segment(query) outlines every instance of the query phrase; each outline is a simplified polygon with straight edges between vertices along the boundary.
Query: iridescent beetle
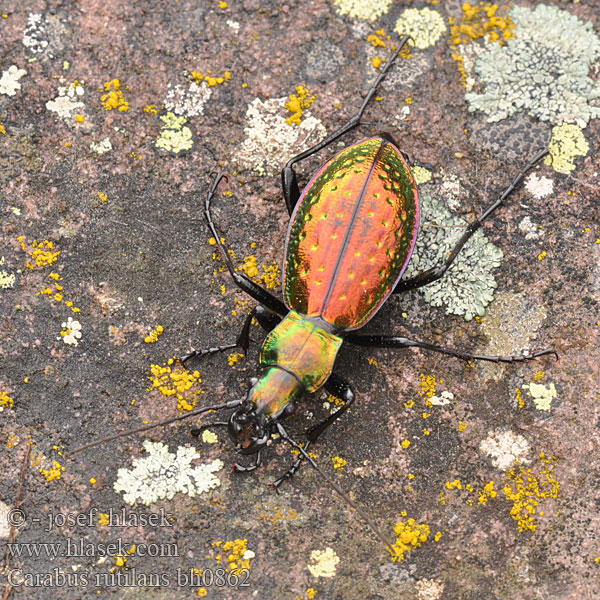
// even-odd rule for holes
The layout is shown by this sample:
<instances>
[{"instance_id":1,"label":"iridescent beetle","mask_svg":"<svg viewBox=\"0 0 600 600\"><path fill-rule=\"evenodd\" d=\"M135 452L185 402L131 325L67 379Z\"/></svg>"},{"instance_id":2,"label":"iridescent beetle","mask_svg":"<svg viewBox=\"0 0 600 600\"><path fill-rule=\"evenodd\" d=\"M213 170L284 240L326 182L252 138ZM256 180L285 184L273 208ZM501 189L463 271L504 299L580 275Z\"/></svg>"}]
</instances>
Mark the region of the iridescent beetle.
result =
<instances>
[{"instance_id":1,"label":"iridescent beetle","mask_svg":"<svg viewBox=\"0 0 600 600\"><path fill-rule=\"evenodd\" d=\"M283 302L236 270L214 224L211 214L211 204L223 175L216 176L205 203L205 216L221 255L236 285L260 303L247 317L236 343L192 352L180 361L238 347L247 351L251 321L254 317L268 333L260 355L261 376L251 380L251 388L244 398L210 406L164 421L112 436L104 441L197 415L211 410L234 409L228 420L209 424L226 426L240 454L256 456L251 466L234 465L238 471L254 470L260 463L262 451L276 432L301 453L290 469L275 482L276 487L295 473L304 458L309 461L366 520L387 546L391 546L370 520L327 476L308 455L307 450L327 428L350 408L355 398L352 387L333 372L336 356L343 342L361 346L393 348L417 347L444 353L466 360L476 359L497 362L517 362L555 353L553 349L509 357L476 355L398 336L384 335L360 335L355 332L372 318L390 295L416 289L442 278L463 246L479 228L484 220L498 208L524 176L548 151L539 152L491 207L467 228L444 263L409 279L401 279L415 245L419 222L419 207L417 185L405 159L390 135L382 134L358 142L340 151L323 165L300 194L293 165L324 148L358 125L365 109L392 64L408 40L405 36L367 94L357 114L323 141L289 160L282 172L283 193L291 219L287 234L284 257ZM321 388L346 402L336 412L307 430L305 443L302 447L290 437L281 423L304 393L314 393Z\"/></svg>"}]
</instances>

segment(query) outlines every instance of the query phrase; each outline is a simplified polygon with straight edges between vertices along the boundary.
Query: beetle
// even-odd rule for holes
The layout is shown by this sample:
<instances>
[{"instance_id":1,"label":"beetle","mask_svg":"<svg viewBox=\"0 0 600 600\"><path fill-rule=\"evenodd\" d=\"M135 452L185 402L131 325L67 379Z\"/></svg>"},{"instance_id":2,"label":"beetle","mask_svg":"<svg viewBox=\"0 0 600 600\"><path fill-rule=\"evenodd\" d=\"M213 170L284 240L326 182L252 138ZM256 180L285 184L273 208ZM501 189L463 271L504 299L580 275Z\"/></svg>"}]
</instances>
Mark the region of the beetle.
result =
<instances>
[{"instance_id":1,"label":"beetle","mask_svg":"<svg viewBox=\"0 0 600 600\"><path fill-rule=\"evenodd\" d=\"M495 356L477 355L395 335L362 335L355 332L371 320L390 296L416 289L440 279L449 268L464 245L548 151L542 150L525 166L496 202L470 224L443 263L409 279L402 279L417 238L419 222L419 205L417 185L405 157L389 134L381 133L350 145L325 162L300 193L294 165L323 149L359 125L366 107L410 36L405 36L368 91L359 111L343 125L319 143L289 160L281 172L283 193L290 218L283 260L283 301L262 288L243 273L236 271L228 250L218 232L212 217L211 206L224 175L217 175L205 199L204 216L217 245L220 255L236 285L260 303L250 312L235 343L191 352L180 359L183 364L193 358L240 347L245 353L248 349L250 328L253 318L268 332L260 354L261 376L252 379L249 391L243 398L204 408L101 440L105 441L213 410L234 409L227 420L209 424L225 426L239 453L256 457L251 465L234 464L237 471L252 471L261 464L262 451L276 432L298 450L300 454L293 464L275 483L276 488L297 471L304 459L310 462L366 519L386 545L390 545L366 516L321 470L307 453L308 448L353 405L355 394L351 386L334 372L335 359L343 342L361 346L395 348L417 347L443 353L465 360L476 359L497 362L518 362L556 353L552 348L516 356ZM303 394L315 392L321 388L345 402L335 412L306 430L306 443L302 446L290 437L282 423L292 412Z\"/></svg>"}]
</instances>

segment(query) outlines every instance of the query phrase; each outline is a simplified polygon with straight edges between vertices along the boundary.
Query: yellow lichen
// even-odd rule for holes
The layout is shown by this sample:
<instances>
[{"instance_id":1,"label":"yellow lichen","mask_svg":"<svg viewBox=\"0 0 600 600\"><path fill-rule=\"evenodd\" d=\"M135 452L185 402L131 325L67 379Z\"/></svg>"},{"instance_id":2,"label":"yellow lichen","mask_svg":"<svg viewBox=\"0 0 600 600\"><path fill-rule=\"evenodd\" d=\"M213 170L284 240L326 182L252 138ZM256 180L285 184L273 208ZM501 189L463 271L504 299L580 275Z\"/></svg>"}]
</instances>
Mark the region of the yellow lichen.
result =
<instances>
[{"instance_id":1,"label":"yellow lichen","mask_svg":"<svg viewBox=\"0 0 600 600\"><path fill-rule=\"evenodd\" d=\"M334 469L343 469L347 464L347 460L339 456L337 456L332 458L333 464Z\"/></svg>"},{"instance_id":2,"label":"yellow lichen","mask_svg":"<svg viewBox=\"0 0 600 600\"><path fill-rule=\"evenodd\" d=\"M121 84L119 79L114 79L107 82L103 86L106 93L101 96L101 105L108 111L113 110L117 110L120 112L124 112L129 110L129 104L125 99L122 91L121 90Z\"/></svg>"},{"instance_id":3,"label":"yellow lichen","mask_svg":"<svg viewBox=\"0 0 600 600\"><path fill-rule=\"evenodd\" d=\"M151 379L152 385L147 391L158 390L163 396L168 397L176 396L178 403L178 409L182 411L186 410L190 411L196 406L199 395L205 393L200 387L201 380L200 374L197 370L192 372L186 369L179 362L175 368L171 367L175 363L175 359L169 359L166 364L161 365L151 364Z\"/></svg>"},{"instance_id":4,"label":"yellow lichen","mask_svg":"<svg viewBox=\"0 0 600 600\"><path fill-rule=\"evenodd\" d=\"M31 250L27 250L27 244L22 235L17 238L22 249L29 254L34 263L27 261L26 266L29 269L43 268L44 267L52 264L58 260L58 255L62 252L58 251L54 252L54 245L52 241L44 240L38 243L35 239L31 245Z\"/></svg>"},{"instance_id":5,"label":"yellow lichen","mask_svg":"<svg viewBox=\"0 0 600 600\"><path fill-rule=\"evenodd\" d=\"M160 335L164 332L164 330L163 326L159 325L157 325L151 333L147 336L144 338L145 343L154 343L159 340L158 339Z\"/></svg>"},{"instance_id":6,"label":"yellow lichen","mask_svg":"<svg viewBox=\"0 0 600 600\"><path fill-rule=\"evenodd\" d=\"M542 516L543 512L538 510L539 503L546 499L558 497L560 486L553 472L557 457L546 458L543 452L538 455L541 459L542 467L539 475L534 472L532 468L520 466L516 466L507 473L508 481L503 490L507 499L513 503L510 513L512 518L517 521L519 532L528 530L533 531L537 530L536 514Z\"/></svg>"},{"instance_id":7,"label":"yellow lichen","mask_svg":"<svg viewBox=\"0 0 600 600\"><path fill-rule=\"evenodd\" d=\"M244 357L244 353L233 352L228 355L228 362L229 366L232 366L237 363L240 359Z\"/></svg>"},{"instance_id":8,"label":"yellow lichen","mask_svg":"<svg viewBox=\"0 0 600 600\"><path fill-rule=\"evenodd\" d=\"M242 271L257 283L264 285L268 289L277 289L281 284L281 271L279 265L275 262L274 262L267 266L262 266L263 273L261 276L257 263L257 258L253 255L245 257L242 265L236 270Z\"/></svg>"},{"instance_id":9,"label":"yellow lichen","mask_svg":"<svg viewBox=\"0 0 600 600\"><path fill-rule=\"evenodd\" d=\"M425 523L421 524L417 524L414 518L410 518L405 522L399 521L395 528L395 533L397 537L396 543L392 545L394 552L391 559L398 562L404 561L406 553L418 548L429 538L430 532L430 527Z\"/></svg>"},{"instance_id":10,"label":"yellow lichen","mask_svg":"<svg viewBox=\"0 0 600 600\"><path fill-rule=\"evenodd\" d=\"M253 551L247 549L248 539L236 539L231 541L214 541L211 546L221 549L222 553L211 557L219 564L223 564L226 560L228 570L235 575L239 575L244 572L248 572L250 568L250 562L255 555Z\"/></svg>"},{"instance_id":11,"label":"yellow lichen","mask_svg":"<svg viewBox=\"0 0 600 600\"><path fill-rule=\"evenodd\" d=\"M300 125L303 112L303 110L309 107L315 100L316 96L311 95L309 91L304 84L303 84L296 87L296 95L294 94L290 95L288 103L285 104L285 108L293 114L285 121L290 125Z\"/></svg>"},{"instance_id":12,"label":"yellow lichen","mask_svg":"<svg viewBox=\"0 0 600 600\"><path fill-rule=\"evenodd\" d=\"M486 505L489 499L497 497L497 492L494 488L495 482L491 481L485 485L483 489L479 495L479 504Z\"/></svg>"},{"instance_id":13,"label":"yellow lichen","mask_svg":"<svg viewBox=\"0 0 600 600\"><path fill-rule=\"evenodd\" d=\"M56 460L52 460L52 465L48 468L40 467L39 471L45 478L48 482L52 481L56 479L60 479L62 473L66 468L62 466Z\"/></svg>"},{"instance_id":14,"label":"yellow lichen","mask_svg":"<svg viewBox=\"0 0 600 600\"><path fill-rule=\"evenodd\" d=\"M14 402L13 398L9 396L6 392L0 392L0 412L1 412L6 408L11 409L13 408Z\"/></svg>"},{"instance_id":15,"label":"yellow lichen","mask_svg":"<svg viewBox=\"0 0 600 600\"><path fill-rule=\"evenodd\" d=\"M546 165L551 165L556 172L566 174L571 173L576 167L574 160L579 156L586 156L589 151L589 144L585 138L582 129L577 125L568 123L564 123L552 128L552 137L548 147L550 154L545 160Z\"/></svg>"},{"instance_id":16,"label":"yellow lichen","mask_svg":"<svg viewBox=\"0 0 600 600\"><path fill-rule=\"evenodd\" d=\"M510 16L503 17L498 15L498 5L487 2L481 2L477 5L472 5L467 2L462 5L463 14L461 19L449 17L450 29L450 38L452 46L457 46L484 37L490 42L498 41L501 45L514 36L515 25ZM507 11L507 7L502 7L502 11Z\"/></svg>"}]
</instances>

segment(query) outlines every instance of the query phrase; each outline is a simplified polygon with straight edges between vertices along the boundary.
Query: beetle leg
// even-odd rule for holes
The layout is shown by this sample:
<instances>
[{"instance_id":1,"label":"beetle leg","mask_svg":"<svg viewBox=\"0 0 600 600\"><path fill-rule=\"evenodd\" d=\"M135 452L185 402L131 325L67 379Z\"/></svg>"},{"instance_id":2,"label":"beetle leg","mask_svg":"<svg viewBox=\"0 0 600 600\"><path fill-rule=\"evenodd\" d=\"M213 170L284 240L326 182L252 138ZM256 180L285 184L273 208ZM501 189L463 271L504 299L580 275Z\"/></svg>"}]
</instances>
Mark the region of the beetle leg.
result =
<instances>
[{"instance_id":1,"label":"beetle leg","mask_svg":"<svg viewBox=\"0 0 600 600\"><path fill-rule=\"evenodd\" d=\"M236 348L241 348L244 354L246 355L250 340L249 332L252 319L255 315L255 309L253 309L246 318L242 330L235 343L228 344L220 346L197 350L190 352L177 360L182 364L183 364L192 358L199 356L203 356Z\"/></svg>"},{"instance_id":2,"label":"beetle leg","mask_svg":"<svg viewBox=\"0 0 600 600\"><path fill-rule=\"evenodd\" d=\"M259 450L256 454L256 458L254 464L247 466L241 465L236 462L233 466L233 472L249 472L254 470L260 466L261 462L261 454L262 450Z\"/></svg>"},{"instance_id":3,"label":"beetle leg","mask_svg":"<svg viewBox=\"0 0 600 600\"><path fill-rule=\"evenodd\" d=\"M400 280L394 289L392 293L401 293L419 288L440 279L451 265L462 248L471 237L481 226L484 220L498 208L515 188L529 170L535 166L542 158L548 154L549 150L541 150L536 155L517 176L512 183L504 192L500 198L477 219L468 225L464 233L446 259L445 263L439 266L431 268L411 278L404 280Z\"/></svg>"},{"instance_id":4,"label":"beetle leg","mask_svg":"<svg viewBox=\"0 0 600 600\"><path fill-rule=\"evenodd\" d=\"M353 344L361 346L388 348L401 348L414 347L426 349L450 355L463 360L482 360L494 362L504 362L508 363L521 362L552 354L558 359L556 351L552 348L516 356L502 356L480 355L468 353L463 351L397 336L377 335L364 335L350 334L345 336L345 340Z\"/></svg>"},{"instance_id":5,"label":"beetle leg","mask_svg":"<svg viewBox=\"0 0 600 600\"><path fill-rule=\"evenodd\" d=\"M303 449L308 450L309 446L317 440L319 436L348 410L355 400L355 394L351 386L346 382L334 374L332 374L324 386L327 391L334 396L345 401L344 405L324 420L310 427L305 433L307 441ZM285 480L292 478L302 463L304 457L301 453L291 467L280 477L273 483L277 491L279 487Z\"/></svg>"},{"instance_id":6,"label":"beetle leg","mask_svg":"<svg viewBox=\"0 0 600 600\"><path fill-rule=\"evenodd\" d=\"M289 214L291 215L300 196L300 193L296 174L293 168L294 164L314 154L327 146L352 129L360 124L362 116L369 102L375 94L378 86L384 78L392 64L410 37L407 34L401 41L398 47L390 59L385 65L374 83L369 89L363 102L357 113L338 129L328 136L323 140L312 147L290 159L282 171L281 175L283 192Z\"/></svg>"},{"instance_id":7,"label":"beetle leg","mask_svg":"<svg viewBox=\"0 0 600 600\"><path fill-rule=\"evenodd\" d=\"M198 350L194 350L190 353L178 359L181 364L197 356L203 356L236 348L240 348L246 355L250 341L249 335L252 319L256 318L262 328L269 332L281 321L281 317L267 310L260 305L253 308L246 318L242 329L235 343L209 348Z\"/></svg>"},{"instance_id":8,"label":"beetle leg","mask_svg":"<svg viewBox=\"0 0 600 600\"><path fill-rule=\"evenodd\" d=\"M217 231L211 216L210 204L216 193L217 188L224 175L219 174L216 178L207 196L204 213L209 227L216 241L221 257L225 263L235 284L243 291L275 313L282 316L286 315L288 310L283 302L255 283L247 276L236 271L231 259L227 248L222 241Z\"/></svg>"}]
</instances>

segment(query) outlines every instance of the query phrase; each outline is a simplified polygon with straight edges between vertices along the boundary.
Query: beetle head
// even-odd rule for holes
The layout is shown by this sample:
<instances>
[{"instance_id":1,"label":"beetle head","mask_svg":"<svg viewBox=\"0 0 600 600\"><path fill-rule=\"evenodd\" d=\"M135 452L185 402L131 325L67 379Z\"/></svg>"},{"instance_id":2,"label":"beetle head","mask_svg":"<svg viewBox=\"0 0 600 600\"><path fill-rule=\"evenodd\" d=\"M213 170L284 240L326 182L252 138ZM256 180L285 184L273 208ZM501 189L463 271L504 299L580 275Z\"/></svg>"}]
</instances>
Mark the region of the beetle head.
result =
<instances>
[{"instance_id":1,"label":"beetle head","mask_svg":"<svg viewBox=\"0 0 600 600\"><path fill-rule=\"evenodd\" d=\"M269 429L267 425L267 420L263 413L258 411L250 404L246 404L232 413L229 419L228 426L228 432L233 442L237 445L239 453L244 455L257 453L265 446L269 439Z\"/></svg>"}]
</instances>

